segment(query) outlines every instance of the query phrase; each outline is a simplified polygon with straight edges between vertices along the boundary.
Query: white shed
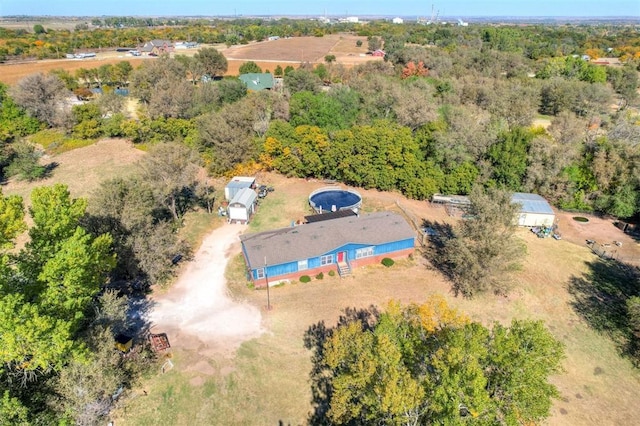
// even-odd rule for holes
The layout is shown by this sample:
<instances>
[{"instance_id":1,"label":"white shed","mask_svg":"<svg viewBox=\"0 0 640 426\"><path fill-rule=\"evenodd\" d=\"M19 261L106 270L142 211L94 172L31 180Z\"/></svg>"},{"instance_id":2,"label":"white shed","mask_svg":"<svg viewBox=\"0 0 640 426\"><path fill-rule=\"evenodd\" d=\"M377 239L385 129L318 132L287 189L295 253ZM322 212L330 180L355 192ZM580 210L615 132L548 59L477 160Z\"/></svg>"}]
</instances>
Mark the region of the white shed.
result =
<instances>
[{"instance_id":1,"label":"white shed","mask_svg":"<svg viewBox=\"0 0 640 426\"><path fill-rule=\"evenodd\" d=\"M555 220L555 214L548 202L544 198L539 195L530 193L514 193L512 197L512 203L518 203L521 207L518 216L518 225L530 227L539 226L545 226L549 227L553 225Z\"/></svg>"},{"instance_id":2,"label":"white shed","mask_svg":"<svg viewBox=\"0 0 640 426\"><path fill-rule=\"evenodd\" d=\"M255 177L235 176L231 180L225 187L225 199L230 202L240 190L244 188L251 188L255 187Z\"/></svg>"},{"instance_id":3,"label":"white shed","mask_svg":"<svg viewBox=\"0 0 640 426\"><path fill-rule=\"evenodd\" d=\"M233 222L248 223L251 217L255 212L256 201L257 199L257 194L252 188L241 188L236 194L230 202L227 210L229 222Z\"/></svg>"}]
</instances>

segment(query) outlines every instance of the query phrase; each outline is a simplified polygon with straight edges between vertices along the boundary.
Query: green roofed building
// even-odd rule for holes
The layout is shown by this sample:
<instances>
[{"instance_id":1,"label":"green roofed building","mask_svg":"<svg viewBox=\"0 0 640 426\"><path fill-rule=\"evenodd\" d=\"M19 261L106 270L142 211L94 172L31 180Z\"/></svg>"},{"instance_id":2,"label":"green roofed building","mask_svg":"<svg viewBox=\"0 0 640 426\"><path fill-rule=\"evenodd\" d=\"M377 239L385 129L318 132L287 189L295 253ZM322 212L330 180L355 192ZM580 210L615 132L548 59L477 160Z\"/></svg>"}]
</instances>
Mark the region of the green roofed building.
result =
<instances>
[{"instance_id":1,"label":"green roofed building","mask_svg":"<svg viewBox=\"0 0 640 426\"><path fill-rule=\"evenodd\" d=\"M273 89L274 85L274 79L271 73L248 73L246 74L241 74L239 78L246 86L249 91L254 91L269 90Z\"/></svg>"}]
</instances>

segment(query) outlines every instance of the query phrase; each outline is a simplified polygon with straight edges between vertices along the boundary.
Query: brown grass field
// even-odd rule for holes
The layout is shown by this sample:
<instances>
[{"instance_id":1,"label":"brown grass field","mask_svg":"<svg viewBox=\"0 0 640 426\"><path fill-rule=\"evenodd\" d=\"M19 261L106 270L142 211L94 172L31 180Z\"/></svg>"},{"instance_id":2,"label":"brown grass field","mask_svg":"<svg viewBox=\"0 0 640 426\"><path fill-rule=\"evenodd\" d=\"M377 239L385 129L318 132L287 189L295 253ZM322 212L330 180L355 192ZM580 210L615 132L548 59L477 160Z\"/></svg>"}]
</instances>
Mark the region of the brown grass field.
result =
<instances>
[{"instance_id":1,"label":"brown grass field","mask_svg":"<svg viewBox=\"0 0 640 426\"><path fill-rule=\"evenodd\" d=\"M563 396L554 403L551 418L545 423L556 425L624 425L637 423L637 396L640 392L640 372L618 354L614 341L590 328L571 306L573 299L567 288L573 279L585 277L595 257L581 241L596 235L601 240L622 240L623 234L609 223L593 223L565 231L572 236L561 241L538 238L523 229L519 235L527 243L528 253L518 277L519 284L509 297L482 296L469 301L452 295L448 282L418 252L413 260L402 260L388 270L379 265L358 269L347 279L328 277L305 284L295 282L271 289L272 311L266 311L266 292L249 290L244 279L242 256L233 255L227 271L230 291L237 299L246 301L262 309L266 334L241 345L235 353L208 346L195 338L183 337L172 342L172 361L175 367L166 374L151 373L121 400L113 416L117 425L140 425L243 424L247 425L304 424L311 409L309 384L310 354L303 346L302 337L309 326L321 320L333 325L344 307L366 307L372 304L383 307L392 299L406 303L424 301L430 294L441 294L454 306L484 324L507 323L516 318L543 319L556 337L566 345L564 372L552 378ZM30 184L12 181L2 187L4 193L26 195L34 186L61 182L69 184L73 196L86 196L104 179L131 172L131 165L144 154L124 140L104 140L96 144L57 155L48 160L60 163L47 181ZM264 200L250 229L254 231L284 226L308 213L307 198L311 191L325 184L317 181L287 178L273 174L261 174L258 181L272 185L277 189ZM359 189L364 197L364 212L385 209L398 211L397 201L415 218L453 223L443 209L424 202L405 199L401 194ZM185 233L193 241L219 223L219 219L198 213L188 218ZM232 249L239 254L239 244Z\"/></svg>"},{"instance_id":2,"label":"brown grass field","mask_svg":"<svg viewBox=\"0 0 640 426\"><path fill-rule=\"evenodd\" d=\"M404 303L424 301L430 294L441 294L454 306L482 323L507 323L516 318L543 319L556 337L566 344L565 372L552 378L563 396L554 405L548 425L635 424L637 412L636 398L640 388L640 374L627 360L619 357L613 342L589 328L570 306L572 299L567 290L569 281L587 274L588 262L596 259L586 247L566 241L536 238L532 233L524 230L519 234L526 242L529 251L516 290L508 297L483 296L470 301L453 296L446 280L419 255L412 261L404 259L388 270L380 265L354 271L353 276L346 279L328 277L305 284L295 282L271 289L272 311L266 311L266 292L249 290L246 286L241 255L234 256L227 273L232 295L262 308L266 335L243 344L237 352L230 354L208 346L195 339L176 342L173 360L175 367L171 372L146 378L114 416L119 425L190 424L244 424L248 425L305 424L311 407L308 376L311 366L308 351L303 347L302 338L309 325L322 321L333 325L344 307L366 307L372 304L384 307L390 300L399 300ZM277 190L263 202L251 227L254 231L284 226L308 213L307 198L309 193L324 184L318 182L284 178L273 174L260 175L260 181L274 185ZM365 210L396 209L396 200L415 217L441 221L451 221L442 208L405 198L398 194L362 190ZM607 230L609 238L618 238L618 231L611 226Z\"/></svg>"},{"instance_id":3,"label":"brown grass field","mask_svg":"<svg viewBox=\"0 0 640 426\"><path fill-rule=\"evenodd\" d=\"M324 62L324 57L331 54L336 56L336 63L349 67L368 61L381 59L365 55L366 51L366 37L343 34L339 34L322 37L303 37L259 42L227 48L223 45L214 45L228 58L228 69L226 75L237 76L241 65L250 60L256 62L264 71L268 70L273 72L278 64L283 68L289 66L298 67L302 62L319 63ZM81 68L89 69L99 67L105 64L113 64L123 61L129 61L134 68L146 61L156 59L151 57L136 57L128 56L121 52L109 51L103 51L98 53L95 59L60 59L0 64L0 82L11 85L28 75L38 73L46 73L56 69L63 69L72 73ZM178 50L172 54L194 55L198 50ZM357 48L356 40L363 40L363 47Z\"/></svg>"},{"instance_id":4,"label":"brown grass field","mask_svg":"<svg viewBox=\"0 0 640 426\"><path fill-rule=\"evenodd\" d=\"M637 396L640 392L640 374L628 360L620 357L613 341L590 328L570 305L573 299L568 290L571 280L585 277L595 257L580 240L597 232L601 240L621 240L621 233L609 223L566 230L576 242L537 238L524 229L519 234L527 244L528 254L518 278L519 284L509 297L482 296L469 301L452 295L448 282L418 252L413 260L402 260L389 269L376 265L356 270L348 279L328 277L305 284L295 282L271 289L272 311L266 311L266 292L250 290L246 285L241 254L233 255L227 271L231 294L262 309L265 335L242 344L235 353L208 346L195 338L183 337L172 341L172 361L175 367L167 373L155 372L147 376L121 399L113 417L118 425L148 425L237 424L242 425L305 424L311 407L309 386L310 354L303 346L302 337L309 326L321 320L333 325L344 307L366 307L372 304L383 307L392 299L406 303L424 301L430 294L441 294L454 306L484 324L507 323L516 318L543 319L556 337L566 345L564 372L552 378L563 396L554 404L548 425L624 425L637 423ZM103 140L94 145L57 155L48 160L60 163L47 181L33 184L10 182L2 187L4 193L26 195L34 186L62 182L69 184L73 196L87 196L103 179L131 172L131 165L144 154L125 141ZM274 174L260 174L258 180L275 186L275 191L264 200L249 230L254 231L284 226L308 213L307 196L314 189L325 185L321 182L287 178ZM398 211L397 201L415 218L453 223L441 207L403 198L400 194L359 189L364 197L364 212L385 209ZM220 224L220 219L199 213L187 217L185 235L192 241L199 241L203 233ZM232 249L239 254L239 243Z\"/></svg>"}]
</instances>

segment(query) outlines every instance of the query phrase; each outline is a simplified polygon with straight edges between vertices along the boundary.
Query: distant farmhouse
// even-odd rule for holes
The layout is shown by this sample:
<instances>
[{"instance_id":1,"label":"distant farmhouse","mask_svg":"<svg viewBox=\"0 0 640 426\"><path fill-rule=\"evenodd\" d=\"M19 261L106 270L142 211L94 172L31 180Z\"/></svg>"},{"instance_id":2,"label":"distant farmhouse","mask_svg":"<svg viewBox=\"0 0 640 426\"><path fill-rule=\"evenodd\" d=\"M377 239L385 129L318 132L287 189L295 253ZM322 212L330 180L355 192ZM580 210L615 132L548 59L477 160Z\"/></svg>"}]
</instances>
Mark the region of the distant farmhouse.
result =
<instances>
[{"instance_id":1,"label":"distant farmhouse","mask_svg":"<svg viewBox=\"0 0 640 426\"><path fill-rule=\"evenodd\" d=\"M241 74L239 78L245 85L248 91L253 91L272 90L275 84L274 77L269 73L249 73L245 74Z\"/></svg>"},{"instance_id":2,"label":"distant farmhouse","mask_svg":"<svg viewBox=\"0 0 640 426\"><path fill-rule=\"evenodd\" d=\"M299 278L304 275L314 276L320 273L336 272L343 276L350 274L353 268L380 262L384 257L395 258L406 257L413 253L416 234L402 216L389 212L380 212L367 215L342 217L334 219L258 233L240 235L242 250L246 263L249 277L257 287L263 287L287 280Z\"/></svg>"},{"instance_id":3,"label":"distant farmhouse","mask_svg":"<svg viewBox=\"0 0 640 426\"><path fill-rule=\"evenodd\" d=\"M399 17L396 17L392 19L392 22L395 24L403 24L404 22L404 20L403 19Z\"/></svg>"},{"instance_id":4,"label":"distant farmhouse","mask_svg":"<svg viewBox=\"0 0 640 426\"><path fill-rule=\"evenodd\" d=\"M153 55L158 56L164 53L170 53L174 51L174 46L171 41L167 40L162 40L156 39L145 43L139 50L142 53L148 55Z\"/></svg>"}]
</instances>

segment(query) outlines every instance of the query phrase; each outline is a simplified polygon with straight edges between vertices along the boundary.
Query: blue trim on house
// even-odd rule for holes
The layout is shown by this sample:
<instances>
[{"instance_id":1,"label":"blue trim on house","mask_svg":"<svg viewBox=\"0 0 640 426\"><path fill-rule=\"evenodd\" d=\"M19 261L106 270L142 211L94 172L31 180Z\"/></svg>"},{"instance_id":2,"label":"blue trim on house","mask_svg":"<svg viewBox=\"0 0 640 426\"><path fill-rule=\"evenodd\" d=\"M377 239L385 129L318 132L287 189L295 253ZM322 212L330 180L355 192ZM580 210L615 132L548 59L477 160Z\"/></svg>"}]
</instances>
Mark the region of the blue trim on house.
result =
<instances>
[{"instance_id":1,"label":"blue trim on house","mask_svg":"<svg viewBox=\"0 0 640 426\"><path fill-rule=\"evenodd\" d=\"M415 238L406 239L375 245L369 244L359 244L349 243L332 250L307 259L300 259L295 261L273 265L268 265L268 257L266 271L268 280L276 280L281 276L313 269L321 267L321 258L328 255L332 255L332 264L337 264L337 254L341 252L346 252L346 261L349 262L356 260L356 250L373 247L372 257L413 248L415 243ZM252 265L251 276L253 280L262 279L257 277L257 269L264 269L264 265ZM299 262L307 260L307 268L299 270ZM245 259L247 259L247 254L243 245L242 249Z\"/></svg>"}]
</instances>

